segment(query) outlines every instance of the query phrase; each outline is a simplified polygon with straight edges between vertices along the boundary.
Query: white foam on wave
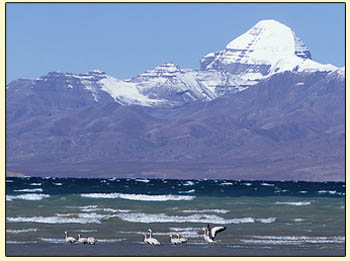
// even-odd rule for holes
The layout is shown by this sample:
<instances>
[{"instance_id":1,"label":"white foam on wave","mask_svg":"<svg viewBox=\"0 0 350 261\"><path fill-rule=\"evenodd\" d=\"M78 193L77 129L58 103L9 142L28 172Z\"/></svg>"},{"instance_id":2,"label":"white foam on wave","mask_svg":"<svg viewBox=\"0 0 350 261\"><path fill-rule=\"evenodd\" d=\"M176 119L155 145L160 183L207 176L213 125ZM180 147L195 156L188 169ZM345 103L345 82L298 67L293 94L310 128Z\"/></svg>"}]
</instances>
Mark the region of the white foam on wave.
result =
<instances>
[{"instance_id":1,"label":"white foam on wave","mask_svg":"<svg viewBox=\"0 0 350 261\"><path fill-rule=\"evenodd\" d=\"M285 245L295 245L307 243L321 244L328 243L338 243L342 244L346 241L344 236L334 236L330 237L318 236L313 237L305 236L254 236L252 237L256 239L244 240L240 240L246 243L261 244Z\"/></svg>"},{"instance_id":2,"label":"white foam on wave","mask_svg":"<svg viewBox=\"0 0 350 261\"><path fill-rule=\"evenodd\" d=\"M246 186L251 186L253 184L251 183L241 183Z\"/></svg>"},{"instance_id":3,"label":"white foam on wave","mask_svg":"<svg viewBox=\"0 0 350 261\"><path fill-rule=\"evenodd\" d=\"M38 238L42 241L51 243L58 244L65 243L65 239L49 238L40 238L42 237Z\"/></svg>"},{"instance_id":4,"label":"white foam on wave","mask_svg":"<svg viewBox=\"0 0 350 261\"><path fill-rule=\"evenodd\" d=\"M64 185L61 183L53 183L54 185L59 186Z\"/></svg>"},{"instance_id":5,"label":"white foam on wave","mask_svg":"<svg viewBox=\"0 0 350 261\"><path fill-rule=\"evenodd\" d=\"M18 195L14 196L10 195L6 195L6 201L11 201L16 199L27 200L34 200L32 201L38 200L42 200L42 199L50 197L49 195L45 194L21 194L23 195Z\"/></svg>"},{"instance_id":6,"label":"white foam on wave","mask_svg":"<svg viewBox=\"0 0 350 261\"><path fill-rule=\"evenodd\" d=\"M42 183L32 183L28 185L37 186L41 186Z\"/></svg>"},{"instance_id":7,"label":"white foam on wave","mask_svg":"<svg viewBox=\"0 0 350 261\"><path fill-rule=\"evenodd\" d=\"M194 184L195 183L191 181L187 181L182 185L185 186L193 186Z\"/></svg>"},{"instance_id":8,"label":"white foam on wave","mask_svg":"<svg viewBox=\"0 0 350 261\"><path fill-rule=\"evenodd\" d=\"M97 208L97 212L99 210L101 211L115 213L128 213L132 211L130 210L124 209L120 209L104 208L99 208L98 210Z\"/></svg>"},{"instance_id":9,"label":"white foam on wave","mask_svg":"<svg viewBox=\"0 0 350 261\"><path fill-rule=\"evenodd\" d=\"M183 213L213 213L222 214L226 214L230 212L229 210L221 209L202 209L200 210L182 210Z\"/></svg>"},{"instance_id":10,"label":"white foam on wave","mask_svg":"<svg viewBox=\"0 0 350 261\"><path fill-rule=\"evenodd\" d=\"M115 216L113 215L105 215L94 213L79 213L77 214L57 214L54 216L42 217L44 216L24 217L19 216L15 217L8 217L7 216L6 221L10 223L34 223L55 224L66 224L70 223L87 224L95 223L96 224L100 224L102 220L110 219L111 218Z\"/></svg>"},{"instance_id":11,"label":"white foam on wave","mask_svg":"<svg viewBox=\"0 0 350 261\"><path fill-rule=\"evenodd\" d=\"M312 203L310 202L275 202L275 204L282 205L298 206L304 206L309 205Z\"/></svg>"},{"instance_id":12,"label":"white foam on wave","mask_svg":"<svg viewBox=\"0 0 350 261\"><path fill-rule=\"evenodd\" d=\"M127 213L131 211L132 210L123 209L105 208L100 208L96 205L87 205L89 206L72 207L69 208L78 208L82 211L85 212L92 212L101 211L105 212L120 213Z\"/></svg>"},{"instance_id":13,"label":"white foam on wave","mask_svg":"<svg viewBox=\"0 0 350 261\"><path fill-rule=\"evenodd\" d=\"M294 221L297 222L303 222L305 220L301 218L295 218Z\"/></svg>"},{"instance_id":14,"label":"white foam on wave","mask_svg":"<svg viewBox=\"0 0 350 261\"><path fill-rule=\"evenodd\" d=\"M7 178L6 182L9 183L15 182L12 180L8 180Z\"/></svg>"},{"instance_id":15,"label":"white foam on wave","mask_svg":"<svg viewBox=\"0 0 350 261\"><path fill-rule=\"evenodd\" d=\"M174 201L183 200L191 200L195 198L195 196L175 195L170 195L172 194L166 195L157 195L137 194L133 194L113 193L89 193L87 194L81 194L81 197L94 198L115 199L126 199L130 200L149 201L163 201L176 200Z\"/></svg>"},{"instance_id":16,"label":"white foam on wave","mask_svg":"<svg viewBox=\"0 0 350 261\"><path fill-rule=\"evenodd\" d=\"M268 224L269 223L274 223L276 221L276 217L271 217L267 218L261 218L255 219L258 221L262 223Z\"/></svg>"},{"instance_id":17,"label":"white foam on wave","mask_svg":"<svg viewBox=\"0 0 350 261\"><path fill-rule=\"evenodd\" d=\"M125 241L127 239L122 238L119 238L115 239L97 239L98 242L110 243L117 242Z\"/></svg>"},{"instance_id":18,"label":"white foam on wave","mask_svg":"<svg viewBox=\"0 0 350 261\"><path fill-rule=\"evenodd\" d=\"M82 229L84 230L73 230L73 232L87 233L98 232L97 230L92 230L84 229L86 230Z\"/></svg>"},{"instance_id":19,"label":"white foam on wave","mask_svg":"<svg viewBox=\"0 0 350 261\"><path fill-rule=\"evenodd\" d=\"M231 182L223 182L225 183L221 183L218 185L222 186L233 185L233 183Z\"/></svg>"},{"instance_id":20,"label":"white foam on wave","mask_svg":"<svg viewBox=\"0 0 350 261\"><path fill-rule=\"evenodd\" d=\"M202 228L200 227L188 227L184 228L176 227L170 227L169 230L171 230L170 234L178 233L180 234L186 238L195 238L202 237L203 235Z\"/></svg>"},{"instance_id":21,"label":"white foam on wave","mask_svg":"<svg viewBox=\"0 0 350 261\"><path fill-rule=\"evenodd\" d=\"M274 184L268 183L261 183L262 186L276 186Z\"/></svg>"},{"instance_id":22,"label":"white foam on wave","mask_svg":"<svg viewBox=\"0 0 350 261\"><path fill-rule=\"evenodd\" d=\"M43 189L39 188L34 188L36 189L25 189L13 190L16 192L43 192Z\"/></svg>"},{"instance_id":23,"label":"white foam on wave","mask_svg":"<svg viewBox=\"0 0 350 261\"><path fill-rule=\"evenodd\" d=\"M336 190L333 191L321 190L317 192L321 194L327 194L325 193L330 194L336 194Z\"/></svg>"},{"instance_id":24,"label":"white foam on wave","mask_svg":"<svg viewBox=\"0 0 350 261\"><path fill-rule=\"evenodd\" d=\"M6 244L26 244L37 243L37 241L14 241L8 240L7 239Z\"/></svg>"},{"instance_id":25,"label":"white foam on wave","mask_svg":"<svg viewBox=\"0 0 350 261\"><path fill-rule=\"evenodd\" d=\"M36 228L31 228L27 229L23 229L17 230L8 229L7 228L6 233L12 233L16 234L20 233L35 232L39 229Z\"/></svg>"},{"instance_id":26,"label":"white foam on wave","mask_svg":"<svg viewBox=\"0 0 350 261\"><path fill-rule=\"evenodd\" d=\"M146 183L150 182L150 180L146 179L135 179L136 182L141 182Z\"/></svg>"},{"instance_id":27,"label":"white foam on wave","mask_svg":"<svg viewBox=\"0 0 350 261\"><path fill-rule=\"evenodd\" d=\"M122 213L118 213L114 215L122 220L127 222L146 223L203 223L226 224L232 224L249 223L262 222L261 220L250 217L227 219L220 217L216 215L196 214L188 216L170 216L164 213L155 214L135 213L128 213L126 214Z\"/></svg>"},{"instance_id":28,"label":"white foam on wave","mask_svg":"<svg viewBox=\"0 0 350 261\"><path fill-rule=\"evenodd\" d=\"M339 192L335 191L337 190L330 191L332 190L321 190L317 192L320 194L325 194L336 195L340 195L345 196L345 193Z\"/></svg>"},{"instance_id":29,"label":"white foam on wave","mask_svg":"<svg viewBox=\"0 0 350 261\"><path fill-rule=\"evenodd\" d=\"M187 194L196 192L195 191L195 189L190 189L192 190L184 191L180 191L177 193L183 194Z\"/></svg>"},{"instance_id":30,"label":"white foam on wave","mask_svg":"<svg viewBox=\"0 0 350 261\"><path fill-rule=\"evenodd\" d=\"M200 227L184 227L186 228L180 227L170 227L169 230L177 232L182 231L200 231L203 229Z\"/></svg>"}]
</instances>

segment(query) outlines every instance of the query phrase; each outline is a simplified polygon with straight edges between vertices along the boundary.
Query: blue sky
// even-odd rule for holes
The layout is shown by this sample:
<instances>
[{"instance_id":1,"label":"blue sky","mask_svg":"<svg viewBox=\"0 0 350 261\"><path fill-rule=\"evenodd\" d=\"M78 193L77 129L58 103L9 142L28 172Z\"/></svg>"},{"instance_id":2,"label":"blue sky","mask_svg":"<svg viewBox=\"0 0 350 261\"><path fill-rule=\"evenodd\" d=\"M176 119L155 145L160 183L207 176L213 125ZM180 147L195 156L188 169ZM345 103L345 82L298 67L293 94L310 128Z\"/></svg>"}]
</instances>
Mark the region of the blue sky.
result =
<instances>
[{"instance_id":1,"label":"blue sky","mask_svg":"<svg viewBox=\"0 0 350 261\"><path fill-rule=\"evenodd\" d=\"M224 4L203 3L199 4L164 3L160 4L65 4L11 3L6 5L6 71L7 83L18 78L35 78L52 71L83 73L97 68L119 79L127 79L165 62L174 62L181 67L199 69L199 59L210 52L221 50L232 40L248 30L262 19L274 19L290 27L304 42L311 52L313 60L325 64L329 63L342 67L345 63L345 4L316 3L308 4L304 3L278 4L253 3L241 4L236 3Z\"/></svg>"}]
</instances>

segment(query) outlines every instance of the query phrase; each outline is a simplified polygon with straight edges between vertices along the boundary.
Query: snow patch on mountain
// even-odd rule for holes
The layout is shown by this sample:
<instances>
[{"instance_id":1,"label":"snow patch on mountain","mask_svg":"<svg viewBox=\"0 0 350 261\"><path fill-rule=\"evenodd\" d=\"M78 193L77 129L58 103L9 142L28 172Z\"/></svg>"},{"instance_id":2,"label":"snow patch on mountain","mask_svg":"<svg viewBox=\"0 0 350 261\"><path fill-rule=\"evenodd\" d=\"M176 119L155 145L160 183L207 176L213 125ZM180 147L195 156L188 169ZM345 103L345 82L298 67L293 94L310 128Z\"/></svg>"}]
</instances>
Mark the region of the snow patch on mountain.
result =
<instances>
[{"instance_id":1,"label":"snow patch on mountain","mask_svg":"<svg viewBox=\"0 0 350 261\"><path fill-rule=\"evenodd\" d=\"M228 92L237 92L243 90L248 86L258 83L254 81L247 81L240 78L229 73L214 70L210 71L198 71L190 69L184 69L173 63L166 63L145 72L130 80L130 82L135 83L138 89L141 93L150 97L155 97L159 99L165 99L174 105L185 102L202 100L205 101L210 101Z\"/></svg>"},{"instance_id":2,"label":"snow patch on mountain","mask_svg":"<svg viewBox=\"0 0 350 261\"><path fill-rule=\"evenodd\" d=\"M159 104L164 103L164 100L151 98L145 95L141 94L136 85L136 84L119 80L110 76L106 76L99 81L102 90L110 94L115 100L115 101L119 102L123 104L134 104L144 106L154 106Z\"/></svg>"}]
</instances>

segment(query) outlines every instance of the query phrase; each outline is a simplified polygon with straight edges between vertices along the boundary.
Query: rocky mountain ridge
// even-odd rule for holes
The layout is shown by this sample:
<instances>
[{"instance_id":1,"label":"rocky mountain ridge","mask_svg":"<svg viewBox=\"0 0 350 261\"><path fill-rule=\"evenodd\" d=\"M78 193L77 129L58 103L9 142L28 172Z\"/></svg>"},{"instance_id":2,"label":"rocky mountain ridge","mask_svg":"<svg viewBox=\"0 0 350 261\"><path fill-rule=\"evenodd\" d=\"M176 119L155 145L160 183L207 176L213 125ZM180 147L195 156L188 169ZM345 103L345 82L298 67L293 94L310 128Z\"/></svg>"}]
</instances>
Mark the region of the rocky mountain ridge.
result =
<instances>
[{"instance_id":1,"label":"rocky mountain ridge","mask_svg":"<svg viewBox=\"0 0 350 261\"><path fill-rule=\"evenodd\" d=\"M98 70L83 74L53 72L36 79L19 79L6 86L6 158L7 170L26 174L24 175L99 177L117 176L122 177L260 179L280 180L345 181L345 69L326 66L306 67L302 70L302 65L315 63L311 58L311 53L294 34L289 32L295 45L291 56L302 63L274 73L270 68L276 68L276 64L257 63L252 68L250 63L240 63L238 71L232 72L220 67L205 68L201 71L181 68L173 63L164 64L128 80L119 80ZM257 46L246 61L255 61ZM262 69L265 65L269 67L264 75ZM281 56L277 63L281 64L285 56ZM218 65L222 56L216 55Z\"/></svg>"}]
</instances>

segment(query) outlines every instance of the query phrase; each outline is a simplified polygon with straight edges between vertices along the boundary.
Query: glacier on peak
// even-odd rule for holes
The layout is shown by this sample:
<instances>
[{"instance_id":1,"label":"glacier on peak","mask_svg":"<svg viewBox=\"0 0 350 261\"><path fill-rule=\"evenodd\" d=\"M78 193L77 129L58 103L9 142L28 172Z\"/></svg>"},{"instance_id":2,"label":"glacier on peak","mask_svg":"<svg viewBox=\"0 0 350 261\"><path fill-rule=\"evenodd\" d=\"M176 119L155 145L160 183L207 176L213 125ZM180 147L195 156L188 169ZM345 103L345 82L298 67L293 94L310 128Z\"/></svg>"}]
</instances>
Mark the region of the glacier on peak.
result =
<instances>
[{"instance_id":1,"label":"glacier on peak","mask_svg":"<svg viewBox=\"0 0 350 261\"><path fill-rule=\"evenodd\" d=\"M255 25L249 30L227 44L225 49L214 53L209 53L200 60L201 70L208 70L213 69L227 71L235 75L239 75L245 79L260 79L268 77L273 74L288 71L300 72L307 71L333 71L337 69L334 65L323 65L316 62L311 59L311 54L309 50L300 38L287 26L275 20L262 20Z\"/></svg>"}]
</instances>

